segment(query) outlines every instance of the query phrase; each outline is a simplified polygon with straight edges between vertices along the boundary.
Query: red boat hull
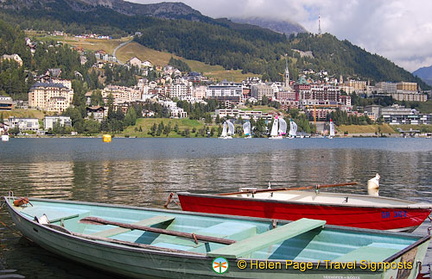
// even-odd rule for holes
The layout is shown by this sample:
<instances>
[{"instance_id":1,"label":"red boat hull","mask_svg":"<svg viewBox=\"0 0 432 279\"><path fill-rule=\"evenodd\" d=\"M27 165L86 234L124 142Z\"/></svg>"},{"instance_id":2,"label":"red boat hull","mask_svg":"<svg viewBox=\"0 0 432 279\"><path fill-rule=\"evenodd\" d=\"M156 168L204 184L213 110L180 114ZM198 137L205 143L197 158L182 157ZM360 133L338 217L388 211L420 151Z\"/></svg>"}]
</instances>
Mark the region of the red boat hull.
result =
<instances>
[{"instance_id":1,"label":"red boat hull","mask_svg":"<svg viewBox=\"0 0 432 279\"><path fill-rule=\"evenodd\" d=\"M182 210L197 212L246 216L285 220L296 220L302 218L308 218L326 220L327 224L371 229L403 231L412 231L420 225L428 217L432 210L429 208L408 208L404 207L394 208L359 207L315 204L297 203L269 200L231 197L212 195L206 195L183 193L178 193L179 198Z\"/></svg>"}]
</instances>

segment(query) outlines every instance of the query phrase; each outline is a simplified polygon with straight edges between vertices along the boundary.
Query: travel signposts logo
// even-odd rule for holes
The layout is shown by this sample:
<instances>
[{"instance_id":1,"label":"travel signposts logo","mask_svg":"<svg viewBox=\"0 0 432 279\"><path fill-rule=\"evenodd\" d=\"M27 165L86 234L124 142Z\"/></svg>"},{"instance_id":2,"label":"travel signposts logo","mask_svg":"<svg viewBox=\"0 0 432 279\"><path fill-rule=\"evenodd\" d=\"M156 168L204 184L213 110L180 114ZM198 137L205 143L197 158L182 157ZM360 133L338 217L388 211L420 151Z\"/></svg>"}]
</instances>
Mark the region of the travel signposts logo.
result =
<instances>
[{"instance_id":1,"label":"travel signposts logo","mask_svg":"<svg viewBox=\"0 0 432 279\"><path fill-rule=\"evenodd\" d=\"M229 265L228 261L224 258L223 257L219 257L219 258L214 259L212 263L212 267L215 272L219 274L223 274L224 273L228 270L229 266Z\"/></svg>"}]
</instances>

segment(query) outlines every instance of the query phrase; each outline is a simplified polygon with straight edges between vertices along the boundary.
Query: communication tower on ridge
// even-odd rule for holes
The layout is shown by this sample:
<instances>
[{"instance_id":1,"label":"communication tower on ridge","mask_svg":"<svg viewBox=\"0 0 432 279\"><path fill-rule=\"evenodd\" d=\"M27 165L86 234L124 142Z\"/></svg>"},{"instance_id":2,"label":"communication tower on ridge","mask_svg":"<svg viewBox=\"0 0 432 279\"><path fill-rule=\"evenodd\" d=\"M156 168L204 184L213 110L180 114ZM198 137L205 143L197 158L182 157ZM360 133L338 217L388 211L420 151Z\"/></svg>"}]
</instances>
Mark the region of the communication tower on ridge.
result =
<instances>
[{"instance_id":1,"label":"communication tower on ridge","mask_svg":"<svg viewBox=\"0 0 432 279\"><path fill-rule=\"evenodd\" d=\"M322 31L321 33L321 18L319 14L318 23L318 35L321 35Z\"/></svg>"},{"instance_id":2,"label":"communication tower on ridge","mask_svg":"<svg viewBox=\"0 0 432 279\"><path fill-rule=\"evenodd\" d=\"M286 64L285 73L285 87L288 88L289 88L290 79L290 75L288 65L287 54L285 54L285 60Z\"/></svg>"}]
</instances>

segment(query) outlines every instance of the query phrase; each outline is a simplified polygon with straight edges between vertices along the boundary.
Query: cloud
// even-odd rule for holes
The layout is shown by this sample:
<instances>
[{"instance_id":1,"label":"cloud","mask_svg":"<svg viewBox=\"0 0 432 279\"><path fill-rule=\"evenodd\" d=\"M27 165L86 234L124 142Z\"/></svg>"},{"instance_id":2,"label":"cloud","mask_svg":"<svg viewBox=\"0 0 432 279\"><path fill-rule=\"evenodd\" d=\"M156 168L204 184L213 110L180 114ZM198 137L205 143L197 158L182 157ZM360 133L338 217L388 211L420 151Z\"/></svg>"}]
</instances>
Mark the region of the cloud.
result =
<instances>
[{"instance_id":1,"label":"cloud","mask_svg":"<svg viewBox=\"0 0 432 279\"><path fill-rule=\"evenodd\" d=\"M375 53L387 58L409 71L413 71L420 67L432 65L432 49L429 45L432 37L432 18L430 14L432 7L432 0L415 0L411 1L399 0L304 0L214 0L210 1L196 0L183 0L184 3L201 12L202 14L216 18L223 17L242 17L255 16L273 18L298 22L310 32L318 33L318 17L321 16L321 30L334 35L342 40L346 39L370 52ZM130 0L131 1L145 4L150 3L157 3L162 1Z\"/></svg>"}]
</instances>

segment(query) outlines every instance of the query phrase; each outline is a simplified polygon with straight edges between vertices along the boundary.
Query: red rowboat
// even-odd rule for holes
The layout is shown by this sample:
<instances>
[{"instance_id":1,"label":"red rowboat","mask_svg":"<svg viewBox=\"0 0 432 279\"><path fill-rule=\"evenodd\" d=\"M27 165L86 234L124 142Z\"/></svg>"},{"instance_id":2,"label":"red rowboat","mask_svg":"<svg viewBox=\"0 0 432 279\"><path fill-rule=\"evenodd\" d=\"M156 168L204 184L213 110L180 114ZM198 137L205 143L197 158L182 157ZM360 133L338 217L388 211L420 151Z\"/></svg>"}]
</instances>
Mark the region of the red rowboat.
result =
<instances>
[{"instance_id":1,"label":"red rowboat","mask_svg":"<svg viewBox=\"0 0 432 279\"><path fill-rule=\"evenodd\" d=\"M286 220L296 220L302 218L309 218L326 220L328 224L373 229L412 232L428 218L432 211L432 204L424 203L418 203L399 199L376 196L313 191L294 191L289 189L265 189L261 190L249 189L240 192L211 195L212 194L196 194L185 192L177 193L182 210L207 213L236 215ZM346 183L344 184L324 185L320 187L330 187L356 184L354 183ZM304 187L296 189L305 189L309 187ZM314 186L317 190L320 186Z\"/></svg>"}]
</instances>

